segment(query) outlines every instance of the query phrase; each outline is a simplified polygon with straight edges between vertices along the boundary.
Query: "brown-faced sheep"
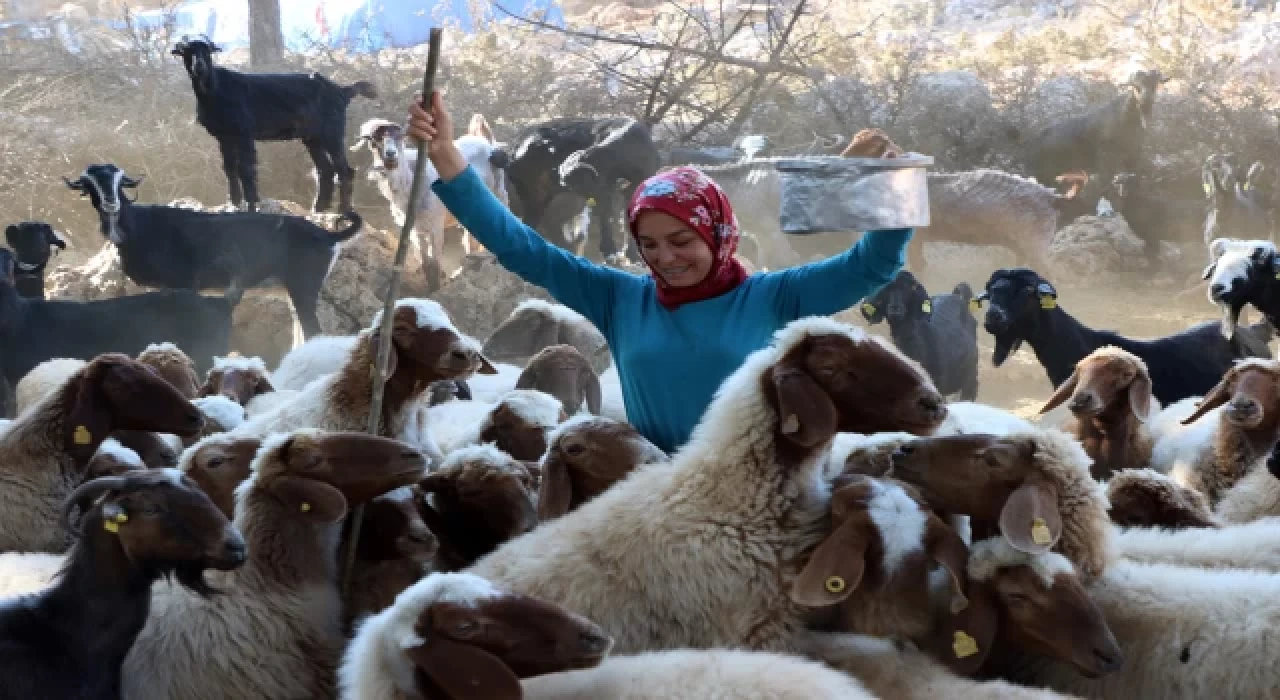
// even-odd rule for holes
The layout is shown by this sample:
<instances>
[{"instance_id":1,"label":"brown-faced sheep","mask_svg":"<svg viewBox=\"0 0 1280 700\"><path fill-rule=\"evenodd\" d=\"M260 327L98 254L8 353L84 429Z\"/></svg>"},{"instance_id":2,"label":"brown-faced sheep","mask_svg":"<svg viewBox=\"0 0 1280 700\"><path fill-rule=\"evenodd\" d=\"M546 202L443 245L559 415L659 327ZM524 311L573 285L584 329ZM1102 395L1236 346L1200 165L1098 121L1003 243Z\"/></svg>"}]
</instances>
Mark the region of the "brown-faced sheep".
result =
<instances>
[{"instance_id":1,"label":"brown-faced sheep","mask_svg":"<svg viewBox=\"0 0 1280 700\"><path fill-rule=\"evenodd\" d=\"M264 362L259 357L245 357L234 354L226 357L214 357L213 367L207 373L205 382L199 389L199 397L222 395L243 406L247 406L250 400L258 396L275 391Z\"/></svg>"},{"instance_id":2,"label":"brown-faced sheep","mask_svg":"<svg viewBox=\"0 0 1280 700\"><path fill-rule=\"evenodd\" d=\"M493 361L524 366L541 349L558 344L572 345L589 361L594 372L598 375L604 372L612 362L606 339L586 318L562 305L537 299L526 299L520 303L502 323L494 329L484 344L483 353Z\"/></svg>"},{"instance_id":3,"label":"brown-faced sheep","mask_svg":"<svg viewBox=\"0 0 1280 700\"><path fill-rule=\"evenodd\" d=\"M430 573L438 548L437 541L423 520L419 504L424 494L415 486L399 488L375 498L365 507L352 575L349 598L344 609L344 627L350 628L353 622L366 615L377 613L391 605L400 593Z\"/></svg>"},{"instance_id":4,"label":"brown-faced sheep","mask_svg":"<svg viewBox=\"0 0 1280 700\"><path fill-rule=\"evenodd\" d=\"M517 389L507 392L492 404L479 401L452 401L429 408L426 422L432 439L445 455L467 446L493 443L501 450L522 461L538 461L546 451L548 435L556 426L568 418L560 401L551 395L535 390Z\"/></svg>"},{"instance_id":5,"label":"brown-faced sheep","mask_svg":"<svg viewBox=\"0 0 1280 700\"><path fill-rule=\"evenodd\" d=\"M249 477L251 465L261 445L261 441L255 437L239 437L224 433L207 436L185 450L179 459L177 468L195 482L229 518L234 518L235 492L242 482Z\"/></svg>"},{"instance_id":6,"label":"brown-faced sheep","mask_svg":"<svg viewBox=\"0 0 1280 700\"><path fill-rule=\"evenodd\" d=\"M606 418L590 416L574 416L557 427L548 437L548 447L540 463L542 480L538 495L538 519L543 522L562 516L602 493L642 464L668 461L668 456L644 437L631 425Z\"/></svg>"},{"instance_id":7,"label":"brown-faced sheep","mask_svg":"<svg viewBox=\"0 0 1280 700\"><path fill-rule=\"evenodd\" d=\"M514 388L538 390L559 399L568 415L576 414L585 400L588 412L598 416L601 411L602 395L599 380L585 357L573 346L560 344L544 348L534 355L517 380Z\"/></svg>"},{"instance_id":8,"label":"brown-faced sheep","mask_svg":"<svg viewBox=\"0 0 1280 700\"><path fill-rule=\"evenodd\" d=\"M198 397L201 385L195 364L188 355L171 342L148 345L136 358L141 363L155 370L157 374L177 389L187 400Z\"/></svg>"},{"instance_id":9,"label":"brown-faced sheep","mask_svg":"<svg viewBox=\"0 0 1280 700\"><path fill-rule=\"evenodd\" d=\"M1112 522L1121 527L1152 527L1173 529L1218 527L1219 523L1213 515L1206 497L1199 491L1182 486L1167 476L1151 469L1127 469L1115 473L1107 482L1107 495L1110 506L1109 512Z\"/></svg>"}]
</instances>

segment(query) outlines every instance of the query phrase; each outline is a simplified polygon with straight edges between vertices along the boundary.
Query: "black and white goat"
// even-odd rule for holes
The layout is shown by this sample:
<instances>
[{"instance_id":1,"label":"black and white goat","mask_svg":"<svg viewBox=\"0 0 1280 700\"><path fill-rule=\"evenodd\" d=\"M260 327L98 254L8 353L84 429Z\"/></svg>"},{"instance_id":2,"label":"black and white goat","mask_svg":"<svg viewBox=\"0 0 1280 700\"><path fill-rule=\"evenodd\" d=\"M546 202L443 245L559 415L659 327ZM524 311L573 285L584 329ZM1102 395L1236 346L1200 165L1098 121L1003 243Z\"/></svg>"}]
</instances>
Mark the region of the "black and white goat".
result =
<instances>
[{"instance_id":1,"label":"black and white goat","mask_svg":"<svg viewBox=\"0 0 1280 700\"><path fill-rule=\"evenodd\" d=\"M1265 169L1261 162L1254 162L1242 180L1233 154L1212 154L1202 167L1202 176L1207 202L1207 210L1204 221L1204 241L1206 245L1217 238L1230 237L1240 239L1268 239L1273 235L1274 222L1267 208L1267 198L1259 186Z\"/></svg>"},{"instance_id":2,"label":"black and white goat","mask_svg":"<svg viewBox=\"0 0 1280 700\"><path fill-rule=\"evenodd\" d=\"M301 140L316 167L318 186L313 211L330 209L335 176L339 182L339 211L351 212L355 170L348 163L345 150L346 109L356 95L372 99L378 95L372 83L361 81L349 86L340 86L319 73L273 74L245 74L214 65L213 54L222 50L209 39L184 39L174 46L171 53L183 60L197 100L197 121L218 141L233 203L239 208L247 200L248 211L255 211L258 204L256 141Z\"/></svg>"},{"instance_id":3,"label":"black and white goat","mask_svg":"<svg viewBox=\"0 0 1280 700\"><path fill-rule=\"evenodd\" d=\"M1210 243L1209 250L1212 261L1205 269L1203 277L1208 281L1208 297L1210 302L1220 307L1223 315L1221 328L1224 337L1230 337L1235 333L1240 313L1245 305L1251 305L1261 313L1274 328L1280 328L1280 260L1275 243L1266 239L1245 240L1218 238Z\"/></svg>"},{"instance_id":4,"label":"black and white goat","mask_svg":"<svg viewBox=\"0 0 1280 700\"><path fill-rule=\"evenodd\" d=\"M124 188L136 188L142 180L131 178L113 164L92 164L74 181L63 179L69 188L89 198L99 213L101 233L117 246L125 275L141 286L197 290L236 287L247 290L272 280L280 282L288 292L304 334L309 338L321 331L316 312L317 298L337 253L337 245L356 235L363 223L354 211L343 216L352 222L349 227L333 233L303 217L245 212L211 213L161 205L137 205L124 195Z\"/></svg>"},{"instance_id":5,"label":"black and white goat","mask_svg":"<svg viewBox=\"0 0 1280 700\"><path fill-rule=\"evenodd\" d=\"M45 299L45 270L52 253L52 246L64 251L67 244L48 223L29 221L7 226L5 233L6 241L15 255L15 275L18 292L24 297L38 299Z\"/></svg>"},{"instance_id":6,"label":"black and white goat","mask_svg":"<svg viewBox=\"0 0 1280 700\"><path fill-rule=\"evenodd\" d=\"M1030 344L1054 387L1058 387L1071 376L1080 360L1102 346L1113 345L1134 354L1146 363L1152 383L1152 393L1164 407L1188 397L1205 395L1217 385L1226 371L1239 359L1247 357L1272 358L1267 346L1272 334L1271 326L1265 322L1241 329L1230 339L1224 338L1216 322L1204 322L1172 335L1149 340L1130 339L1114 332L1087 328L1057 304L1057 292L1053 285L1034 271L1026 268L995 270L978 300L989 302L983 326L996 339L992 363L998 368L1024 341Z\"/></svg>"}]
</instances>

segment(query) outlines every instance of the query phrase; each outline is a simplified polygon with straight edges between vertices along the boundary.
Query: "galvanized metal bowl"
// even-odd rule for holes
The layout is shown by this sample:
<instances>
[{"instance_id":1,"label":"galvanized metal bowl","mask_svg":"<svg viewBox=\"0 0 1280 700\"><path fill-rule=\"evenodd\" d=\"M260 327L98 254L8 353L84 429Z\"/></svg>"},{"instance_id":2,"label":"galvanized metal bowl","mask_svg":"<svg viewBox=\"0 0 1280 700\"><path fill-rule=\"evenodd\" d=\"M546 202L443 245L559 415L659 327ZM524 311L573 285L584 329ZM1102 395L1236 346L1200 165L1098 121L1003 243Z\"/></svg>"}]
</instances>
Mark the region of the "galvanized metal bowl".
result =
<instances>
[{"instance_id":1,"label":"galvanized metal bowl","mask_svg":"<svg viewBox=\"0 0 1280 700\"><path fill-rule=\"evenodd\" d=\"M834 232L856 232L883 229L927 227L930 222L926 171L934 162L934 158L913 153L898 158L861 158L826 156L780 159L774 165L780 176L780 228L785 234L800 235Z\"/></svg>"}]
</instances>

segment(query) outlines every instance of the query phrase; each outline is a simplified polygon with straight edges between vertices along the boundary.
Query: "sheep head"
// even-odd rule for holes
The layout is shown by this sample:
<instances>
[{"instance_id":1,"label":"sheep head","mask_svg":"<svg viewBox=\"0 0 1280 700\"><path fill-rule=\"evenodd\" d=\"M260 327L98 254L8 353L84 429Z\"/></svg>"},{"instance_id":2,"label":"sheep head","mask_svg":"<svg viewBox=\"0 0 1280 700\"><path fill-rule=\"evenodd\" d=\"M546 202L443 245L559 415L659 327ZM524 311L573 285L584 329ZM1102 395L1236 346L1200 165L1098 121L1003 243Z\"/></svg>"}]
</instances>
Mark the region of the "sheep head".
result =
<instances>
[{"instance_id":1,"label":"sheep head","mask_svg":"<svg viewBox=\"0 0 1280 700\"><path fill-rule=\"evenodd\" d=\"M540 391L525 389L514 389L503 396L485 419L479 434L480 444L493 443L501 450L518 460L533 461L540 459L546 449L548 433L568 417L560 401L554 397Z\"/></svg>"},{"instance_id":2,"label":"sheep head","mask_svg":"<svg viewBox=\"0 0 1280 700\"><path fill-rule=\"evenodd\" d=\"M925 287L908 270L901 270L891 282L872 296L864 300L860 308L863 316L872 326L884 319L893 325L913 319L931 319L933 311L932 301Z\"/></svg>"},{"instance_id":3,"label":"sheep head","mask_svg":"<svg viewBox=\"0 0 1280 700\"><path fill-rule=\"evenodd\" d=\"M1122 653L1102 613L1065 557L1055 553L1027 554L1012 547L999 537L976 542L967 565L970 605L957 613L944 614L923 646L958 674L971 675L983 667L998 637L1021 649L1070 664L1081 674L1092 679L1119 670L1123 664Z\"/></svg>"},{"instance_id":4,"label":"sheep head","mask_svg":"<svg viewBox=\"0 0 1280 700\"><path fill-rule=\"evenodd\" d=\"M188 355L172 343L150 344L136 357L139 362L153 369L157 374L168 382L188 399L197 398L201 385L194 363Z\"/></svg>"},{"instance_id":5,"label":"sheep head","mask_svg":"<svg viewBox=\"0 0 1280 700\"><path fill-rule=\"evenodd\" d=\"M145 178L134 179L126 175L123 170L112 164L94 164L87 167L74 182L63 177L63 181L70 189L90 198L93 206L99 213L101 231L112 243L119 245L123 243L124 235L119 226L119 219L122 208L129 201L124 192L125 188L136 189Z\"/></svg>"},{"instance_id":6,"label":"sheep head","mask_svg":"<svg viewBox=\"0 0 1280 700\"><path fill-rule=\"evenodd\" d=\"M605 372L611 361L607 342L597 329L583 317L566 307L536 299L526 299L519 304L506 319L493 330L483 346L483 353L495 361L524 365L537 353L547 347L558 344L572 345L590 361L593 370L598 374Z\"/></svg>"},{"instance_id":7,"label":"sheep head","mask_svg":"<svg viewBox=\"0 0 1280 700\"><path fill-rule=\"evenodd\" d=\"M1132 92L1133 96L1137 101L1144 119L1150 119L1156 95L1160 85L1167 83L1172 78L1164 76L1158 68L1148 71L1139 70L1133 73L1128 81L1128 85Z\"/></svg>"},{"instance_id":8,"label":"sheep head","mask_svg":"<svg viewBox=\"0 0 1280 700\"><path fill-rule=\"evenodd\" d=\"M6 241L15 255L17 268L23 272L31 272L44 267L52 254L52 247L65 250L67 244L48 223L27 221L7 226L5 232Z\"/></svg>"},{"instance_id":9,"label":"sheep head","mask_svg":"<svg viewBox=\"0 0 1280 700\"><path fill-rule=\"evenodd\" d=\"M234 354L226 357L215 357L213 366L206 375L206 380L199 390L198 395L202 397L217 395L224 396L244 407L253 397L276 391L269 379L265 364L259 357L247 358Z\"/></svg>"},{"instance_id":10,"label":"sheep head","mask_svg":"<svg viewBox=\"0 0 1280 700\"><path fill-rule=\"evenodd\" d=\"M984 319L984 328L996 340L992 358L993 366L1000 367L1037 328L1041 314L1054 312L1057 308L1057 292L1053 285L1034 271L1027 268L997 269L989 279L982 294L975 298L979 305L987 303L988 307Z\"/></svg>"},{"instance_id":11,"label":"sheep head","mask_svg":"<svg viewBox=\"0 0 1280 700\"><path fill-rule=\"evenodd\" d=\"M404 129L399 125L386 119L374 118L362 123L357 140L349 150L356 151L366 145L385 170L396 170L404 156Z\"/></svg>"},{"instance_id":12,"label":"sheep head","mask_svg":"<svg viewBox=\"0 0 1280 700\"><path fill-rule=\"evenodd\" d=\"M79 520L81 537L110 537L117 541L127 560L134 566L152 571L171 572L182 585L204 596L214 592L203 579L203 571L209 568L226 571L240 567L246 561L246 546L241 534L193 481L174 469L137 470L121 476L106 477L85 483L69 496L63 510L64 526L71 511L78 506L85 515Z\"/></svg>"},{"instance_id":13,"label":"sheep head","mask_svg":"<svg viewBox=\"0 0 1280 700\"><path fill-rule=\"evenodd\" d=\"M602 392L599 380L586 358L573 345L557 344L541 349L530 361L516 382L515 389L536 389L559 399L567 414L576 414L585 399L589 413L598 415L601 409Z\"/></svg>"},{"instance_id":14,"label":"sheep head","mask_svg":"<svg viewBox=\"0 0 1280 700\"><path fill-rule=\"evenodd\" d=\"M148 367L123 354L110 353L97 356L63 385L63 403L68 409L64 422L68 451L82 462L87 461L111 432L118 430L132 430L190 435L198 433L203 428L204 416L182 394Z\"/></svg>"},{"instance_id":15,"label":"sheep head","mask_svg":"<svg viewBox=\"0 0 1280 700\"><path fill-rule=\"evenodd\" d=\"M1268 240L1243 240L1227 238L1216 238L1210 243L1209 250L1212 262L1205 268L1202 276L1208 283L1207 295L1210 302L1220 307L1222 314L1222 334L1229 339L1234 335L1238 324L1240 312L1247 303L1257 304L1269 300L1269 292L1280 276L1280 262L1277 258L1275 244Z\"/></svg>"},{"instance_id":16,"label":"sheep head","mask_svg":"<svg viewBox=\"0 0 1280 700\"><path fill-rule=\"evenodd\" d=\"M1152 384L1145 362L1133 354L1113 346L1106 346L1095 351L1078 362L1072 374L1055 392L1041 409L1040 414L1047 413L1066 401L1069 410L1079 419L1104 416L1114 416L1116 409L1127 407L1138 420L1145 423L1152 414Z\"/></svg>"},{"instance_id":17,"label":"sheep head","mask_svg":"<svg viewBox=\"0 0 1280 700\"><path fill-rule=\"evenodd\" d=\"M171 51L171 55L182 58L186 70L191 78L198 92L207 93L212 91L213 87L214 65L213 54L223 50L205 35L194 39L184 36Z\"/></svg>"},{"instance_id":18,"label":"sheep head","mask_svg":"<svg viewBox=\"0 0 1280 700\"><path fill-rule=\"evenodd\" d=\"M358 555L362 560L372 562L405 559L422 564L430 563L437 550L437 542L425 523L416 504L423 495L417 486L398 488L375 498L366 506L358 547Z\"/></svg>"},{"instance_id":19,"label":"sheep head","mask_svg":"<svg viewBox=\"0 0 1280 700\"><path fill-rule=\"evenodd\" d=\"M1218 522L1213 518L1207 497L1200 491L1182 486L1167 476L1151 469L1125 469L1114 474L1107 482L1107 496L1110 504L1109 515L1114 523L1122 527L1158 527L1172 529L1218 527Z\"/></svg>"},{"instance_id":20,"label":"sheep head","mask_svg":"<svg viewBox=\"0 0 1280 700\"><path fill-rule=\"evenodd\" d=\"M1280 361L1251 358L1238 362L1228 370L1218 384L1206 394L1192 414L1180 422L1184 425L1191 424L1216 408L1225 405L1221 419L1239 429L1248 431L1271 430L1280 422Z\"/></svg>"},{"instance_id":21,"label":"sheep head","mask_svg":"<svg viewBox=\"0 0 1280 700\"><path fill-rule=\"evenodd\" d=\"M236 488L250 475L250 467L261 444L259 438L247 437L236 437L222 433L204 438L184 451L178 462L178 468L202 489L219 509L229 518L234 517Z\"/></svg>"},{"instance_id":22,"label":"sheep head","mask_svg":"<svg viewBox=\"0 0 1280 700\"><path fill-rule=\"evenodd\" d=\"M600 188L607 185L603 176L596 167L584 159L590 153L587 149L572 152L560 165L558 171L561 186L589 198Z\"/></svg>"},{"instance_id":23,"label":"sheep head","mask_svg":"<svg viewBox=\"0 0 1280 700\"><path fill-rule=\"evenodd\" d=\"M561 424L551 435L546 452L541 461L542 483L538 495L538 519L546 521L563 515L603 492L641 464L667 461L668 456L644 437L630 424L593 416L576 416Z\"/></svg>"},{"instance_id":24,"label":"sheep head","mask_svg":"<svg viewBox=\"0 0 1280 700\"><path fill-rule=\"evenodd\" d=\"M387 369L388 382L405 386L406 396L415 396L436 381L468 378L474 374L497 374L496 370L480 350L479 343L462 333L454 326L447 313L439 303L429 299L408 298L397 301L393 311L391 352ZM362 333L371 351L378 347L383 313L379 311L374 318L371 329Z\"/></svg>"}]
</instances>

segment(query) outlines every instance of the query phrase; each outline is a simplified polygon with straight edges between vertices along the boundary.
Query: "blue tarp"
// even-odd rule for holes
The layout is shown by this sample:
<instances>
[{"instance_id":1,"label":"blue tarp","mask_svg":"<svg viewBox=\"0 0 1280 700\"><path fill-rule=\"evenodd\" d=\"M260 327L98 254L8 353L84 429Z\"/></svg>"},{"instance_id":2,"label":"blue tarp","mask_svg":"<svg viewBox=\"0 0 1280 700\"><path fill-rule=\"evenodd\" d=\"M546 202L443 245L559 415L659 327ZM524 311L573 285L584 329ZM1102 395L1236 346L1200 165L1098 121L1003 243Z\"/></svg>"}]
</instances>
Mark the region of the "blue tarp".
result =
<instances>
[{"instance_id":1,"label":"blue tarp","mask_svg":"<svg viewBox=\"0 0 1280 700\"><path fill-rule=\"evenodd\" d=\"M318 42L331 47L359 51L368 51L391 47L402 48L427 43L432 26L446 26L466 31L474 30L475 22L468 0L281 0L282 30L287 50L303 52ZM206 34L224 48L246 47L249 41L247 0L195 0L180 4L173 13L174 36ZM545 11L547 22L563 24L563 16L553 0L506 0L502 5L512 11L528 15L535 11ZM160 27L169 17L162 10L136 13L135 21L143 26Z\"/></svg>"}]
</instances>

